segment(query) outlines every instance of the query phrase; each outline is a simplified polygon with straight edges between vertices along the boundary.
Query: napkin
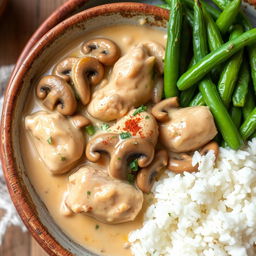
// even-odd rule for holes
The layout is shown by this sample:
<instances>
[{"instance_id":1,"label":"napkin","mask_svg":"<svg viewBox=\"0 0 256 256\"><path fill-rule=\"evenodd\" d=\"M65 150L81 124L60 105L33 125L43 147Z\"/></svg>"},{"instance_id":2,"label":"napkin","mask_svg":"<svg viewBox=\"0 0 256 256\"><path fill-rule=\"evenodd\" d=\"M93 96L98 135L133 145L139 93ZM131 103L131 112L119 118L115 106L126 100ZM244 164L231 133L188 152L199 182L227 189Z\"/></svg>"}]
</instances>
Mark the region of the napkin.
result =
<instances>
[{"instance_id":1,"label":"napkin","mask_svg":"<svg viewBox=\"0 0 256 256\"><path fill-rule=\"evenodd\" d=\"M6 186L3 174L1 164L0 167L0 246L3 239L5 233L8 227L12 225L19 226L24 233L26 229L19 216L10 198L7 187ZM0 66L0 113L2 113L3 100L3 96L5 88L13 68L13 64L9 66Z\"/></svg>"}]
</instances>

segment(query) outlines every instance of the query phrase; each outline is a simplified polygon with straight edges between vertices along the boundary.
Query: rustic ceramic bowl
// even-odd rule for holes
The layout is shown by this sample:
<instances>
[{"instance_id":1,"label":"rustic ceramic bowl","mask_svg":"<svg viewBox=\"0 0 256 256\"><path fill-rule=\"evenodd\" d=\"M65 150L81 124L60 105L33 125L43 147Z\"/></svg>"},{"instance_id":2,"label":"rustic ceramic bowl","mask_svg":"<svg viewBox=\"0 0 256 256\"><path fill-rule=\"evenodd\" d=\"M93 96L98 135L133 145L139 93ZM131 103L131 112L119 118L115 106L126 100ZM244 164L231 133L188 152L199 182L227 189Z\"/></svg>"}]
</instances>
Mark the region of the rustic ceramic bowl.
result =
<instances>
[{"instance_id":1,"label":"rustic ceramic bowl","mask_svg":"<svg viewBox=\"0 0 256 256\"><path fill-rule=\"evenodd\" d=\"M118 3L114 4L104 5L86 10L62 22L43 36L41 40L35 45L21 65L16 74L10 82L7 89L5 99L2 117L1 130L1 158L5 176L10 194L19 214L27 227L38 242L50 255L57 255L61 256L74 255L95 255L68 238L53 221L46 208L35 192L26 174L20 151L19 130L21 115L32 83L41 67L57 52L59 47L68 43L69 41L74 40L90 30L96 29L105 25L122 24L137 24L140 18L145 18L148 25L158 28L166 27L168 16L168 12L163 9L145 4L133 3Z\"/></svg>"}]
</instances>

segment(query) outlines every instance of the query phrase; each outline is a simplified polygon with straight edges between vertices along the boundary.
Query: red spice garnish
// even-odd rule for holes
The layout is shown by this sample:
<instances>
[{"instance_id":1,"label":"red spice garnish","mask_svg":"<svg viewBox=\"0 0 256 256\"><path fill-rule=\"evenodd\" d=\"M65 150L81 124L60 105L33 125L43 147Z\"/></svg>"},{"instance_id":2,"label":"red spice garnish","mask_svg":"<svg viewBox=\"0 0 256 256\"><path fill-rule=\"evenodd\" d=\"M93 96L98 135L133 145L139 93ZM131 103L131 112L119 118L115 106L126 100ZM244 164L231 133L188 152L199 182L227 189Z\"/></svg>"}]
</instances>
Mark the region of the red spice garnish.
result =
<instances>
[{"instance_id":1,"label":"red spice garnish","mask_svg":"<svg viewBox=\"0 0 256 256\"><path fill-rule=\"evenodd\" d=\"M102 142L104 145L108 145L109 142L107 140L103 140Z\"/></svg>"},{"instance_id":2,"label":"red spice garnish","mask_svg":"<svg viewBox=\"0 0 256 256\"><path fill-rule=\"evenodd\" d=\"M124 130L129 132L134 136L141 130L141 126L140 128L139 123L141 120L141 118L139 117L131 119L130 119L125 122L125 126Z\"/></svg>"}]
</instances>

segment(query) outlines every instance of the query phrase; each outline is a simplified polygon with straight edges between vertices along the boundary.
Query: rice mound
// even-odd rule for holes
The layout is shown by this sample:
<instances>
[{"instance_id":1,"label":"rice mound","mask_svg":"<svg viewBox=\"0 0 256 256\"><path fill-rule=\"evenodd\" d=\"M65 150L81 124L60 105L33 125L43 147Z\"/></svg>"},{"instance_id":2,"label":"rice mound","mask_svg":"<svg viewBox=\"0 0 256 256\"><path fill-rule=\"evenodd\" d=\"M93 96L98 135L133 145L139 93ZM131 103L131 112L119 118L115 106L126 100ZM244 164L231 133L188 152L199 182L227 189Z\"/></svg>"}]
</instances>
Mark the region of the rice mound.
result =
<instances>
[{"instance_id":1,"label":"rice mound","mask_svg":"<svg viewBox=\"0 0 256 256\"><path fill-rule=\"evenodd\" d=\"M133 255L140 256L163 256L167 255L174 256L256 256L256 248L253 246L256 241L256 139L253 139L248 145L241 150L236 151L229 149L220 148L220 153L216 166L214 163L215 158L213 152L208 152L207 156L202 156L196 151L193 157L193 164L199 163L199 171L195 173L174 174L170 172L166 172L168 176L160 179L153 187L153 193L155 201L146 211L142 228L134 231L129 234L129 240Z\"/></svg>"}]
</instances>

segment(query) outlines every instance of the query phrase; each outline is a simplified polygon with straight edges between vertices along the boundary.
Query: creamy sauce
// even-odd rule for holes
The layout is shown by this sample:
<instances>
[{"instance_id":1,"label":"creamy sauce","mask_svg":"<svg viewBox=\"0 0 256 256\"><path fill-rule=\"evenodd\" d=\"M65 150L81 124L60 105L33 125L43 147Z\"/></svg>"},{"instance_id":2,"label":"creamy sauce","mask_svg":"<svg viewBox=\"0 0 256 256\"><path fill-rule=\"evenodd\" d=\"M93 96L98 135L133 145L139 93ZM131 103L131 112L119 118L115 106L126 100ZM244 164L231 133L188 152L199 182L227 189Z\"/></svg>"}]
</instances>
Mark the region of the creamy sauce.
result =
<instances>
[{"instance_id":1,"label":"creamy sauce","mask_svg":"<svg viewBox=\"0 0 256 256\"><path fill-rule=\"evenodd\" d=\"M82 159L73 170L65 174L56 176L52 175L41 160L30 139L28 133L25 129L24 120L26 116L39 110L44 110L48 111L36 98L33 86L27 101L28 103L25 107L21 127L21 146L23 159L27 174L34 188L46 206L54 220L59 226L71 239L92 251L104 255L121 256L126 256L131 255L127 245L129 232L140 227L143 217L143 213L149 199L150 200L149 196L145 196L144 206L143 209L135 221L123 224L110 225L102 223L82 214L78 214L67 217L61 214L61 210L64 193L67 188L68 177L77 169L77 167L85 162L85 158ZM121 55L125 54L134 44L150 40L165 45L166 38L164 32L159 30L154 30L146 26L142 26L120 25L97 30L86 35L74 44L65 50L67 52L60 57L58 56L50 62L52 66L45 73L49 73L57 62L67 56L81 56L80 47L82 42L89 40L96 37L105 37L113 40L121 48Z\"/></svg>"}]
</instances>

